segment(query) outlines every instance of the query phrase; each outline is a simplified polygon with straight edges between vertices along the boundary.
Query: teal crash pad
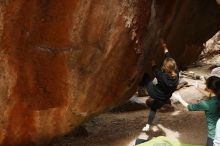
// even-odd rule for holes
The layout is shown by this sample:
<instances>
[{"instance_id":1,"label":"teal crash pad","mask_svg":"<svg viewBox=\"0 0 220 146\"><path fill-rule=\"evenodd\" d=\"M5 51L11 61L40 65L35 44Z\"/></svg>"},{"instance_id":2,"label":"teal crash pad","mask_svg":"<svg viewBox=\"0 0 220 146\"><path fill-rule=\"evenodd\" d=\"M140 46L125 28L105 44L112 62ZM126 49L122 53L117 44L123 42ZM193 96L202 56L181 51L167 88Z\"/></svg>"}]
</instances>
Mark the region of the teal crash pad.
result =
<instances>
[{"instance_id":1,"label":"teal crash pad","mask_svg":"<svg viewBox=\"0 0 220 146\"><path fill-rule=\"evenodd\" d=\"M147 142L145 142L141 144L135 145L138 146L202 146L200 145L184 144L181 143L177 140L171 139L167 137L161 136L156 138L155 138Z\"/></svg>"}]
</instances>

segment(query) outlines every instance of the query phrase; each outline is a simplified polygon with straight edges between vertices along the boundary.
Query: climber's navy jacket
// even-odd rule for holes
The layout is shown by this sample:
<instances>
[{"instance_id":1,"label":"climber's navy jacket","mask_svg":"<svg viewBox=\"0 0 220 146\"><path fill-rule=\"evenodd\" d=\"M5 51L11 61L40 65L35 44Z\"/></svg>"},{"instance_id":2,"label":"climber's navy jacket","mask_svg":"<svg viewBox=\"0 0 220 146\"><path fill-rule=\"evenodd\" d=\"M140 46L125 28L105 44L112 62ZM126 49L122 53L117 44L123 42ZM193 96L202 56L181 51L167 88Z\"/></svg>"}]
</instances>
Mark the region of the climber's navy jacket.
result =
<instances>
[{"instance_id":1,"label":"climber's navy jacket","mask_svg":"<svg viewBox=\"0 0 220 146\"><path fill-rule=\"evenodd\" d=\"M172 77L169 75L163 72L155 65L152 68L153 73L155 77L157 80L157 84L155 85L151 82L150 81L147 85L147 89L149 96L155 99L165 100L169 99L172 95L172 94L176 89L177 86L179 82L179 72L177 68L176 72L177 76L176 77ZM169 52L168 52L166 53L165 54L165 58L171 58Z\"/></svg>"}]
</instances>

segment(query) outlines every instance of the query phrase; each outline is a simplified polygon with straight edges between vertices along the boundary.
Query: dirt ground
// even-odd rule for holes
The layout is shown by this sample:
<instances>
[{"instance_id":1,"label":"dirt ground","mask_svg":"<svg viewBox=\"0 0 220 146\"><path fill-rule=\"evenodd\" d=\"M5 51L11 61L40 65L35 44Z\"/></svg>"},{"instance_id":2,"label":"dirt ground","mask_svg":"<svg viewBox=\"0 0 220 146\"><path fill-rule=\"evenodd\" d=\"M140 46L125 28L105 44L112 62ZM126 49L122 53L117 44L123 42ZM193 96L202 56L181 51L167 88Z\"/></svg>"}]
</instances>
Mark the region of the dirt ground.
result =
<instances>
[{"instance_id":1,"label":"dirt ground","mask_svg":"<svg viewBox=\"0 0 220 146\"><path fill-rule=\"evenodd\" d=\"M84 124L84 126L88 132L88 136L80 136L76 137L70 134L57 140L53 142L52 146L133 146L136 138L150 138L160 136L167 136L178 140L183 143L192 144L205 145L207 137L207 128L205 118L203 112L189 112L185 110L182 106L177 103L174 111L160 112L157 113L154 125L150 132L146 133L140 132L145 124L148 111L148 109L142 110L119 113L114 113L110 112L102 114L90 121ZM189 70L201 75L205 75L209 74L210 70L209 71L210 64L205 66L192 68ZM216 59L213 58L214 62L211 63L216 65L216 62L220 62L220 56Z\"/></svg>"},{"instance_id":2,"label":"dirt ground","mask_svg":"<svg viewBox=\"0 0 220 146\"><path fill-rule=\"evenodd\" d=\"M207 130L204 118L204 114L200 112L175 111L174 112L158 113L154 123L156 124L149 133L142 133L141 130L145 123L146 118L147 110L143 110L139 111L122 113L106 113L101 115L97 117L91 121L85 124L86 128L89 132L89 136L74 137L70 135L66 137L56 141L56 143L52 146L133 146L136 138L144 138L150 135L150 136L154 137L162 135L174 138L179 140L180 142L192 144L204 144L206 140L206 136Z\"/></svg>"}]
</instances>

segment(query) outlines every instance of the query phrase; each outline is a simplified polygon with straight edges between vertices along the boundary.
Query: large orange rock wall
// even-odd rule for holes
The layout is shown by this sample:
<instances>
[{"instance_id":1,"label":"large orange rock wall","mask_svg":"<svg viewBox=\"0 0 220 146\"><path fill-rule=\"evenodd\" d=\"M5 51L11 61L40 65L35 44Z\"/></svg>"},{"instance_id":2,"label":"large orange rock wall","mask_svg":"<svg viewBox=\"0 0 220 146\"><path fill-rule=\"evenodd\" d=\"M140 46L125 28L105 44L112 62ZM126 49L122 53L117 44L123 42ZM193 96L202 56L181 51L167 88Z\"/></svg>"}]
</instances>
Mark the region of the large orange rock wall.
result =
<instances>
[{"instance_id":1,"label":"large orange rock wall","mask_svg":"<svg viewBox=\"0 0 220 146\"><path fill-rule=\"evenodd\" d=\"M0 0L0 121L0 144L4 146L9 145L13 146L18 145L26 146L35 145L43 145L51 139L69 132L84 121L128 99L133 94L136 85L141 75L148 66L149 60L153 58L160 60L161 52L158 46L160 37L165 38L168 42L171 52L177 60L180 65L185 65L194 60L201 50L199 46L209 38L219 29L220 23L220 9L214 0L195 1L189 0L180 1L174 0L137 0L66 0L62 1L58 0Z\"/></svg>"}]
</instances>

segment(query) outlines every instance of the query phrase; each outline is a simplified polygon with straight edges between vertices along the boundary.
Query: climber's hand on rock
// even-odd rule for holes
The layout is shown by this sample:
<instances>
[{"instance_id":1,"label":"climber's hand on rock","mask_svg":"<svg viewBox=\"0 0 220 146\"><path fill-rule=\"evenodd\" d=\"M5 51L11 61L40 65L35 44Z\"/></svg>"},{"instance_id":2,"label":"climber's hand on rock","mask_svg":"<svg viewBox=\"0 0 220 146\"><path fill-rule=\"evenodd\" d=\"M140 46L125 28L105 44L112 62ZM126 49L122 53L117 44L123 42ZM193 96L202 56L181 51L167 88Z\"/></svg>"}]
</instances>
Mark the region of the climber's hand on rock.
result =
<instances>
[{"instance_id":1,"label":"climber's hand on rock","mask_svg":"<svg viewBox=\"0 0 220 146\"><path fill-rule=\"evenodd\" d=\"M155 60L152 60L151 63L152 66L155 66L156 64Z\"/></svg>"},{"instance_id":2,"label":"climber's hand on rock","mask_svg":"<svg viewBox=\"0 0 220 146\"><path fill-rule=\"evenodd\" d=\"M160 43L162 48L164 49L164 53L168 52L167 45L163 39L160 39Z\"/></svg>"}]
</instances>

